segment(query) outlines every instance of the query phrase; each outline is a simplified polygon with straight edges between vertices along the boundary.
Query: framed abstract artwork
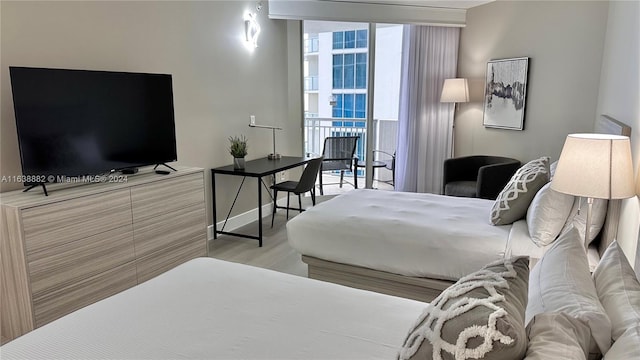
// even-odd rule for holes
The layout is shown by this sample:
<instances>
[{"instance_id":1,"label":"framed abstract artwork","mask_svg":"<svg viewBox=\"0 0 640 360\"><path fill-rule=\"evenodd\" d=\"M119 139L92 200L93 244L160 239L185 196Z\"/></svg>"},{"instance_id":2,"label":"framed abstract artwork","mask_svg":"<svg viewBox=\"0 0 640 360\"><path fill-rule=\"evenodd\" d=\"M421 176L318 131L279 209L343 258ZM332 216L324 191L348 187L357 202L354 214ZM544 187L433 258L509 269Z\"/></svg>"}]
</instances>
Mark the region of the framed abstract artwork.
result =
<instances>
[{"instance_id":1,"label":"framed abstract artwork","mask_svg":"<svg viewBox=\"0 0 640 360\"><path fill-rule=\"evenodd\" d=\"M524 126L524 121L528 65L529 57L493 60L488 62L487 66L485 87L484 94L484 110L483 125L486 127L517 130L523 130Z\"/></svg>"}]
</instances>

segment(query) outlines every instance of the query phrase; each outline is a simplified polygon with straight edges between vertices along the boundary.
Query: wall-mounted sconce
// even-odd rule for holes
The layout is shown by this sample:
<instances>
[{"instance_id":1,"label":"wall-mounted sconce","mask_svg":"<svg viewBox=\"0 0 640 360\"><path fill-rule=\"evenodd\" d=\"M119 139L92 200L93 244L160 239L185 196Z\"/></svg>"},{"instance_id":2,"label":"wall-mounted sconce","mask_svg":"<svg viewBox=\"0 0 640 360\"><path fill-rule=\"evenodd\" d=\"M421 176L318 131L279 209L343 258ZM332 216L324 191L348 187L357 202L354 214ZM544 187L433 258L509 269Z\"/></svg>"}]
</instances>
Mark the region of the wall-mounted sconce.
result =
<instances>
[{"instance_id":1,"label":"wall-mounted sconce","mask_svg":"<svg viewBox=\"0 0 640 360\"><path fill-rule=\"evenodd\" d=\"M332 106L332 107L337 105L337 96L335 95L331 95L328 97L329 103L329 105Z\"/></svg>"},{"instance_id":2,"label":"wall-mounted sconce","mask_svg":"<svg viewBox=\"0 0 640 360\"><path fill-rule=\"evenodd\" d=\"M262 3L260 2L256 7L256 13L246 12L244 16L244 20L245 40L249 48L254 49L258 46L258 39L261 32L261 28L257 20L257 13L262 9Z\"/></svg>"}]
</instances>

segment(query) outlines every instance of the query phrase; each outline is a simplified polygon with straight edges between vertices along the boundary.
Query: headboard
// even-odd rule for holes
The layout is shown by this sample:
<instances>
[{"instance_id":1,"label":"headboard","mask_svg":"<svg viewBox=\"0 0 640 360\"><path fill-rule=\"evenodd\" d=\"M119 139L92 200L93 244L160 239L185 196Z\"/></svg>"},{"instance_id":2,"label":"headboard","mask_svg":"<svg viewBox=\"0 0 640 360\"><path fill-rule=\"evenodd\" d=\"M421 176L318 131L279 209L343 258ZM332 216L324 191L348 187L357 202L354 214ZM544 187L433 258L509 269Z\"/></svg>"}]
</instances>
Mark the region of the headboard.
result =
<instances>
[{"instance_id":1,"label":"headboard","mask_svg":"<svg viewBox=\"0 0 640 360\"><path fill-rule=\"evenodd\" d=\"M620 216L621 200L610 200L607 212L605 223L601 231L600 237L600 241L598 249L598 253L602 255L610 243L616 238L618 225ZM595 126L595 132L599 133L629 136L631 135L631 127L621 122L616 120L609 116L602 114L597 120Z\"/></svg>"},{"instance_id":2,"label":"headboard","mask_svg":"<svg viewBox=\"0 0 640 360\"><path fill-rule=\"evenodd\" d=\"M595 127L595 133L611 134L616 135L621 135L630 137L631 133L631 127L607 115L602 114L596 122Z\"/></svg>"}]
</instances>

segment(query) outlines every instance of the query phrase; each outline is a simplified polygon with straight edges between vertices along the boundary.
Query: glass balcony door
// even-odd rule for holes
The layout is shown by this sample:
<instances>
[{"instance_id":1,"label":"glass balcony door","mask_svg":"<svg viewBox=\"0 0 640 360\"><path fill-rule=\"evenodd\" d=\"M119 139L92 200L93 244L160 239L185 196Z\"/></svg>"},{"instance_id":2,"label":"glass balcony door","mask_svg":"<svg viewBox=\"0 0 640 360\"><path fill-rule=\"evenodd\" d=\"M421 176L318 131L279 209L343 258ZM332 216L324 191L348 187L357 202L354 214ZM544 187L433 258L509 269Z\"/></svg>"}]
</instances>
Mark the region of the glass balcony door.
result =
<instances>
[{"instance_id":1,"label":"glass balcony door","mask_svg":"<svg viewBox=\"0 0 640 360\"><path fill-rule=\"evenodd\" d=\"M395 153L395 129L397 122L402 26L377 25L375 29L376 35L380 34L381 41L375 36L371 36L369 23L352 23L321 21L303 21L304 35L304 119L305 153L321 154L324 138L330 136L360 136L355 156L363 162L370 162L378 158L383 161L392 159L380 152L371 152L366 149L381 150L390 154ZM375 54L382 67L375 65L375 79L376 93L380 89L380 96L376 94L373 108L369 102L372 101L370 82L371 47L368 43L375 37ZM372 186L373 172L366 178L366 167L357 167L358 187ZM385 181L391 182L391 170L378 168L375 175ZM347 174L344 179L353 179L352 174ZM384 68L391 65L395 68Z\"/></svg>"},{"instance_id":2,"label":"glass balcony door","mask_svg":"<svg viewBox=\"0 0 640 360\"><path fill-rule=\"evenodd\" d=\"M372 133L370 137L373 152L370 160L385 163L386 167L375 167L373 173L373 186L382 189L389 189L389 185L393 185L393 168L391 163L395 157L397 137L402 53L402 44L403 24L376 24L375 49L373 119Z\"/></svg>"}]
</instances>

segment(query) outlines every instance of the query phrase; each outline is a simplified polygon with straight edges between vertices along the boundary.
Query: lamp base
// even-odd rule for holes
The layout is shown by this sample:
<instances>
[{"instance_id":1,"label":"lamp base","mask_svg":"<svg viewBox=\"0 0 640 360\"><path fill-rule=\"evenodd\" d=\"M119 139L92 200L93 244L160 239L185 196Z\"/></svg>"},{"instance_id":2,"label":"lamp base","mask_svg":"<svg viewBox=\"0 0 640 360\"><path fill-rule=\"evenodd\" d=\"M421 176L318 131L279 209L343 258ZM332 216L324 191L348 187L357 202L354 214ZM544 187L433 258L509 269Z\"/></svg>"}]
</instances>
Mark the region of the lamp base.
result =
<instances>
[{"instance_id":1,"label":"lamp base","mask_svg":"<svg viewBox=\"0 0 640 360\"><path fill-rule=\"evenodd\" d=\"M269 154L267 158L270 160L276 160L281 158L281 154L277 153L273 153Z\"/></svg>"}]
</instances>

